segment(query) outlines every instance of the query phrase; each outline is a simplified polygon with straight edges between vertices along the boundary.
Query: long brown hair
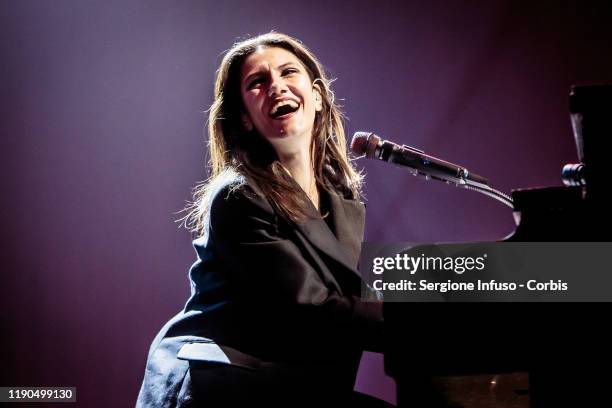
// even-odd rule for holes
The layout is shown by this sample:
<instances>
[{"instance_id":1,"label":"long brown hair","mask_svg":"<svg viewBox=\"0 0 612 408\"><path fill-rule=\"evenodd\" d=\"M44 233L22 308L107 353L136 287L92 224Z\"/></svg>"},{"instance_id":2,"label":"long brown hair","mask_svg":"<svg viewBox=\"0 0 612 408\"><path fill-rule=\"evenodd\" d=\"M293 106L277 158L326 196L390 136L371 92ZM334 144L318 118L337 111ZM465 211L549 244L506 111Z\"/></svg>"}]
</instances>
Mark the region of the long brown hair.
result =
<instances>
[{"instance_id":1,"label":"long brown hair","mask_svg":"<svg viewBox=\"0 0 612 408\"><path fill-rule=\"evenodd\" d=\"M240 88L240 74L244 60L260 46L282 48L294 54L304 65L313 83L318 85L322 99L322 110L316 113L311 145L311 154L317 185L353 199L359 199L362 177L354 168L348 159L342 114L334 99L334 95L330 87L331 82L327 77L322 66L313 54L298 40L280 33L270 32L235 44L225 55L216 75L213 103L209 111L208 126L208 145L210 176L207 181L199 184L194 188L194 200L186 209L185 225L198 235L203 234L212 194L216 186L236 173L254 181L275 209L294 222L303 222L308 216L305 205L306 196L289 177L280 164L272 147L255 129L248 131L244 126L240 116L244 110Z\"/></svg>"}]
</instances>

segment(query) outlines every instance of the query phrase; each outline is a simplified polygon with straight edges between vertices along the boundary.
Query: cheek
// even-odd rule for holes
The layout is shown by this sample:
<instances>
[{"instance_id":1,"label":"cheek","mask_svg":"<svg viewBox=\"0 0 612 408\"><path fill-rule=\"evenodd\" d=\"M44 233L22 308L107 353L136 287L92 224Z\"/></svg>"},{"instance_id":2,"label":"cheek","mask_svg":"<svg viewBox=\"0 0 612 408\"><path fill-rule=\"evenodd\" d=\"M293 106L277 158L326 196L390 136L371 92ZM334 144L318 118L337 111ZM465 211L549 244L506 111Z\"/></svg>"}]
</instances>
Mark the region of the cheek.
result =
<instances>
[{"instance_id":1,"label":"cheek","mask_svg":"<svg viewBox=\"0 0 612 408\"><path fill-rule=\"evenodd\" d=\"M313 102L313 97L312 86L310 80L306 77L302 76L295 85L296 87L302 95L305 100L311 103Z\"/></svg>"},{"instance_id":2,"label":"cheek","mask_svg":"<svg viewBox=\"0 0 612 408\"><path fill-rule=\"evenodd\" d=\"M297 85L304 88L304 89L309 88L310 88L311 83L309 78L305 75L300 75L297 82Z\"/></svg>"},{"instance_id":3,"label":"cheek","mask_svg":"<svg viewBox=\"0 0 612 408\"><path fill-rule=\"evenodd\" d=\"M308 116L310 118L314 118L316 114L316 103L313 96L308 96L310 97L306 100L305 107L305 112Z\"/></svg>"},{"instance_id":4,"label":"cheek","mask_svg":"<svg viewBox=\"0 0 612 408\"><path fill-rule=\"evenodd\" d=\"M252 93L246 93L248 94L243 94L242 101L243 99L244 108L245 108L247 112L252 113L256 111L258 107L258 100L257 95L256 95Z\"/></svg>"}]
</instances>

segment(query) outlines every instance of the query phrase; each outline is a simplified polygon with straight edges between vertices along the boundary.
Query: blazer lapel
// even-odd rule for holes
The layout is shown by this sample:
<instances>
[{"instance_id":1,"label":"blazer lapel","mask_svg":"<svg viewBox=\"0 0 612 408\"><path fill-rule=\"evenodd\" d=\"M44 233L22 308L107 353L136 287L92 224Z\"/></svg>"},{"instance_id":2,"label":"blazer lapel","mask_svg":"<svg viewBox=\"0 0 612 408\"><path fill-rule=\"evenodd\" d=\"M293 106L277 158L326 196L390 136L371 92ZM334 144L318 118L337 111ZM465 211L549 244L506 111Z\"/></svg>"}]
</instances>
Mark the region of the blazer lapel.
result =
<instances>
[{"instance_id":1,"label":"blazer lapel","mask_svg":"<svg viewBox=\"0 0 612 408\"><path fill-rule=\"evenodd\" d=\"M318 250L324 253L350 271L353 276L357 277L361 282L361 276L357 270L357 265L361 250L361 245L364 234L365 216L365 205L357 200L349 200L336 193L330 193L325 190L320 191L329 198L329 210L333 232L324 219L320 218L320 214L297 183L292 180L297 190L303 192L307 208L311 217L303 223L293 223L298 231ZM253 181L249 179L249 183L256 192L263 197L265 196Z\"/></svg>"},{"instance_id":2,"label":"blazer lapel","mask_svg":"<svg viewBox=\"0 0 612 408\"><path fill-rule=\"evenodd\" d=\"M320 218L319 211L308 201L309 207L312 217L305 222L296 224L297 227L314 247L339 263L361 278L356 269L359 258L364 231L365 217L365 208L363 204L355 200L348 200L335 193L322 192L329 195L329 212L327 216L332 218L330 223L334 231L332 231L325 220Z\"/></svg>"},{"instance_id":3,"label":"blazer lapel","mask_svg":"<svg viewBox=\"0 0 612 408\"><path fill-rule=\"evenodd\" d=\"M336 193L329 193L330 203L330 212L332 228L336 238L344 250L344 253L348 255L352 266L356 268L360 257L362 242L364 237L365 217L365 208L364 204L356 200L348 200Z\"/></svg>"}]
</instances>

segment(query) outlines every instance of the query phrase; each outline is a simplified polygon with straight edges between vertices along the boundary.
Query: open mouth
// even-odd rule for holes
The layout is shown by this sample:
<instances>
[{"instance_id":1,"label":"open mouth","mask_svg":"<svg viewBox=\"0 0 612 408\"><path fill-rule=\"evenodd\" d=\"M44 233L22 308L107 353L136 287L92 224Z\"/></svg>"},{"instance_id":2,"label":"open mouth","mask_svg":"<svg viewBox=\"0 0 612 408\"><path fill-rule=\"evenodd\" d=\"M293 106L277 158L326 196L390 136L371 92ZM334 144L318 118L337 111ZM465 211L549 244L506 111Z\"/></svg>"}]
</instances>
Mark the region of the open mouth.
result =
<instances>
[{"instance_id":1,"label":"open mouth","mask_svg":"<svg viewBox=\"0 0 612 408\"><path fill-rule=\"evenodd\" d=\"M299 104L294 101L286 100L287 101L282 101L274 105L270 111L269 116L273 119L282 119L290 115L295 112L299 109Z\"/></svg>"}]
</instances>

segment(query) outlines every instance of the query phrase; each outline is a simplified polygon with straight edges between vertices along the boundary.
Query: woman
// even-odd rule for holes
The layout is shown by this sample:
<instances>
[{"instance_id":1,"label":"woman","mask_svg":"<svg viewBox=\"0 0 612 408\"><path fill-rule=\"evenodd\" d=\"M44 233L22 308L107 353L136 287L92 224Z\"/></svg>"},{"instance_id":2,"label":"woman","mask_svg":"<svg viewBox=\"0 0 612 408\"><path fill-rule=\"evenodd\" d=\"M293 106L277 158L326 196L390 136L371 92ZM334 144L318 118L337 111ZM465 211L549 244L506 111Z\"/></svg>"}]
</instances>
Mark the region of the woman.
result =
<instances>
[{"instance_id":1,"label":"woman","mask_svg":"<svg viewBox=\"0 0 612 408\"><path fill-rule=\"evenodd\" d=\"M322 68L314 55L295 39L278 33L270 33L235 44L226 54L217 73L214 102L210 110L209 124L211 179L196 190L195 201L187 221L200 237L193 242L199 258L190 271L192 294L183 311L164 326L151 347L137 406L232 406L238 403L264 403L287 406L331 406L338 401L356 405L374 401L352 392L362 349L381 350L382 306L368 287L362 301L362 281L356 269L363 235L365 210L359 199L360 177L348 161L341 116Z\"/></svg>"}]
</instances>

